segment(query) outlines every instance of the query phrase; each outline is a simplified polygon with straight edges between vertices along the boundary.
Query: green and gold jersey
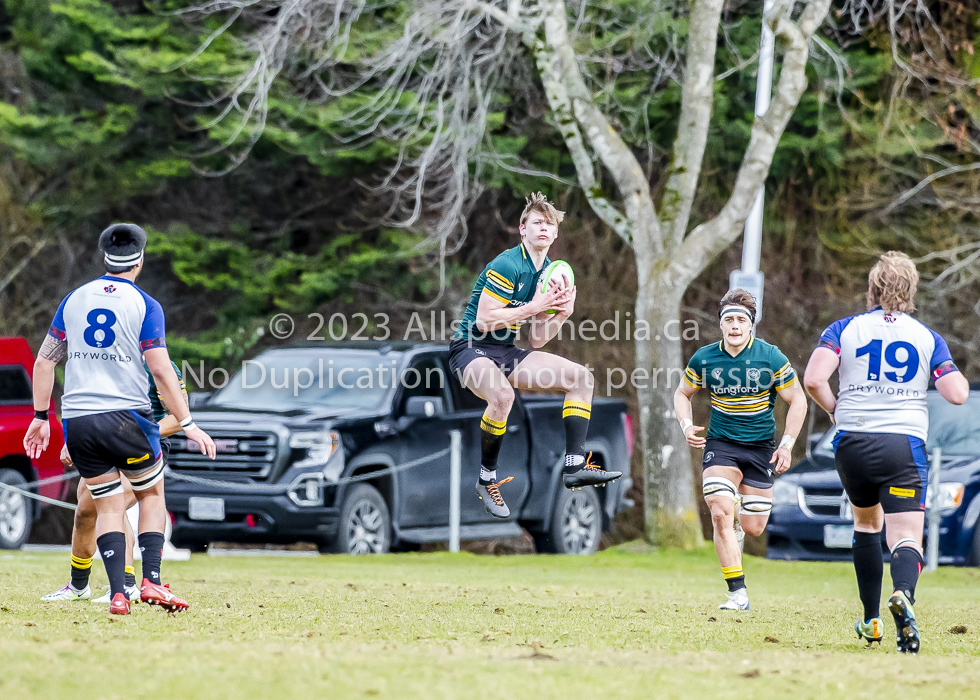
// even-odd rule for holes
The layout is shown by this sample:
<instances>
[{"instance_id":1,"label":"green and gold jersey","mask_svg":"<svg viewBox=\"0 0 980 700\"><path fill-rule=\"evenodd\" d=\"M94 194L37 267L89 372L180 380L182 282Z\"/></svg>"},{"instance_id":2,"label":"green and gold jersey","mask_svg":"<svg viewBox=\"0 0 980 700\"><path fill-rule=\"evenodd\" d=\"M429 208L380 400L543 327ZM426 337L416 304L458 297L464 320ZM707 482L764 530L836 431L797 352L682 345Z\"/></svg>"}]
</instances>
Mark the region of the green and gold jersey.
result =
<instances>
[{"instance_id":1,"label":"green and gold jersey","mask_svg":"<svg viewBox=\"0 0 980 700\"><path fill-rule=\"evenodd\" d=\"M144 368L147 373L149 381L149 397L154 421L159 422L170 413L164 405L153 376L144 362ZM181 373L177 365L171 360L172 366L176 373L179 383L182 395L186 402L186 386Z\"/></svg>"},{"instance_id":2,"label":"green and gold jersey","mask_svg":"<svg viewBox=\"0 0 980 700\"><path fill-rule=\"evenodd\" d=\"M775 346L753 336L738 355L732 356L725 350L723 341L702 347L692 356L685 370L685 379L691 387L710 389L711 409L707 437L724 439L743 443L773 440L775 431L774 408L777 391L790 387L797 379L797 375L785 355Z\"/></svg>"},{"instance_id":3,"label":"green and gold jersey","mask_svg":"<svg viewBox=\"0 0 980 700\"><path fill-rule=\"evenodd\" d=\"M513 325L506 329L499 329L485 334L475 326L478 306L482 295L486 294L510 307L525 306L533 297L537 288L541 273L552 261L546 257L541 269L535 269L532 261L522 243L516 247L503 252L491 261L478 278L459 327L453 337L457 339L478 340L505 345L513 344L521 324Z\"/></svg>"}]
</instances>

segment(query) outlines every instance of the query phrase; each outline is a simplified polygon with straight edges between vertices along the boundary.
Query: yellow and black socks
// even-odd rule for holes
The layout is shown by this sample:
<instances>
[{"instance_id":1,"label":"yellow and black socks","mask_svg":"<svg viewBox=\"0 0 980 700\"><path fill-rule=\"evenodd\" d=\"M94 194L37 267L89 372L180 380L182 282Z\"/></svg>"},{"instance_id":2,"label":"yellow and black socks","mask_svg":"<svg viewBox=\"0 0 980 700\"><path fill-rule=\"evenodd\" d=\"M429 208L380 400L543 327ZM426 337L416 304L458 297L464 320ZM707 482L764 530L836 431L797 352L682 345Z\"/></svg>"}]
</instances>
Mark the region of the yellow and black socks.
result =
<instances>
[{"instance_id":1,"label":"yellow and black socks","mask_svg":"<svg viewBox=\"0 0 980 700\"><path fill-rule=\"evenodd\" d=\"M883 575L883 558L881 546L881 532L871 533L855 531L853 535L852 554L859 592L859 596L864 608L864 618L866 622L880 616L880 605L881 587Z\"/></svg>"},{"instance_id":2,"label":"yellow and black socks","mask_svg":"<svg viewBox=\"0 0 980 700\"><path fill-rule=\"evenodd\" d=\"M104 563L110 586L110 599L118 593L125 593L125 564L127 544L125 535L120 531L104 533L96 541Z\"/></svg>"},{"instance_id":3,"label":"yellow and black socks","mask_svg":"<svg viewBox=\"0 0 980 700\"><path fill-rule=\"evenodd\" d=\"M563 408L563 419L566 436L566 442L565 473L571 473L576 471L586 462L585 451L585 443L591 415L591 403L566 399Z\"/></svg>"},{"instance_id":4,"label":"yellow and black socks","mask_svg":"<svg viewBox=\"0 0 980 700\"><path fill-rule=\"evenodd\" d=\"M135 586L136 582L135 577L135 568L128 564L125 568L125 584L127 587L131 587Z\"/></svg>"},{"instance_id":5,"label":"yellow and black socks","mask_svg":"<svg viewBox=\"0 0 980 700\"><path fill-rule=\"evenodd\" d=\"M484 413L481 423L481 466L479 482L485 485L495 481L498 456L501 448L503 437L506 431L506 421L496 421Z\"/></svg>"},{"instance_id":6,"label":"yellow and black socks","mask_svg":"<svg viewBox=\"0 0 980 700\"><path fill-rule=\"evenodd\" d=\"M90 577L93 557L83 558L71 555L71 587L77 591L82 591L88 586Z\"/></svg>"},{"instance_id":7,"label":"yellow and black socks","mask_svg":"<svg viewBox=\"0 0 980 700\"><path fill-rule=\"evenodd\" d=\"M745 583L745 576L741 565L735 566L721 567L723 575L729 588L729 592L732 593L740 589L746 588Z\"/></svg>"},{"instance_id":8,"label":"yellow and black socks","mask_svg":"<svg viewBox=\"0 0 980 700\"><path fill-rule=\"evenodd\" d=\"M910 603L915 603L915 590L918 578L922 568L923 562L922 556L917 549L907 546L899 546L892 553L890 567L894 590L904 592Z\"/></svg>"},{"instance_id":9,"label":"yellow and black socks","mask_svg":"<svg viewBox=\"0 0 980 700\"><path fill-rule=\"evenodd\" d=\"M155 584L161 584L160 572L164 537L163 533L153 532L139 533L138 542L142 559L142 577Z\"/></svg>"}]
</instances>

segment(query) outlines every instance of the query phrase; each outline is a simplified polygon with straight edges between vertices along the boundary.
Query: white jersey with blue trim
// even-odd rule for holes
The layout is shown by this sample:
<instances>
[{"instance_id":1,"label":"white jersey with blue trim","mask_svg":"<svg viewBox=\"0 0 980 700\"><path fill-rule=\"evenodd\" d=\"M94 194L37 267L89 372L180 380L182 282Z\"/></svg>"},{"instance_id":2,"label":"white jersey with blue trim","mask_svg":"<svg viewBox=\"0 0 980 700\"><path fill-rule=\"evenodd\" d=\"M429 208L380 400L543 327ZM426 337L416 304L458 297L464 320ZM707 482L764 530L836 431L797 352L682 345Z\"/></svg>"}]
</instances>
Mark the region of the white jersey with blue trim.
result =
<instances>
[{"instance_id":1,"label":"white jersey with blue trim","mask_svg":"<svg viewBox=\"0 0 980 700\"><path fill-rule=\"evenodd\" d=\"M48 333L57 339L67 341L67 363L61 416L66 419L99 413L123 410L150 410L148 377L143 365L142 354L145 350L165 346L165 326L163 310L159 303L127 279L107 275L75 289L61 302Z\"/></svg>"},{"instance_id":2,"label":"white jersey with blue trim","mask_svg":"<svg viewBox=\"0 0 980 700\"><path fill-rule=\"evenodd\" d=\"M902 312L887 313L877 306L870 311L833 322L821 335L819 345L834 350L839 356L839 390L834 416L837 429L841 431L904 434L927 440L929 420L926 398L930 377L937 378L957 370L944 339L919 321Z\"/></svg>"}]
</instances>

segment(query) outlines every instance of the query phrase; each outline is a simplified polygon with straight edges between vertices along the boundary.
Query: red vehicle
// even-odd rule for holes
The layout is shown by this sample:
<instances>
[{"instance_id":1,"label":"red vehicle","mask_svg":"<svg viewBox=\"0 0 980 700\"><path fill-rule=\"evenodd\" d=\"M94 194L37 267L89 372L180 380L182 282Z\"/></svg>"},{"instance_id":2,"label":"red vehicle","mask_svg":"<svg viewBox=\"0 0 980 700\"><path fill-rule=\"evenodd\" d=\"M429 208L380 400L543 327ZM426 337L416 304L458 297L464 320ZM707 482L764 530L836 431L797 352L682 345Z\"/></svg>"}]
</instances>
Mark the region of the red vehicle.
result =
<instances>
[{"instance_id":1,"label":"red vehicle","mask_svg":"<svg viewBox=\"0 0 980 700\"><path fill-rule=\"evenodd\" d=\"M53 398L49 409L51 432L50 445L36 461L27 458L23 445L23 438L34 415L32 389L32 372L35 359L25 338L0 338L0 482L22 489L25 484L65 473L59 457L64 441L61 423L56 416ZM27 541L33 523L40 514L41 503L15 492L0 488L0 549L17 549ZM65 500L69 481L60 481L43 486L29 488L32 492L58 500Z\"/></svg>"}]
</instances>

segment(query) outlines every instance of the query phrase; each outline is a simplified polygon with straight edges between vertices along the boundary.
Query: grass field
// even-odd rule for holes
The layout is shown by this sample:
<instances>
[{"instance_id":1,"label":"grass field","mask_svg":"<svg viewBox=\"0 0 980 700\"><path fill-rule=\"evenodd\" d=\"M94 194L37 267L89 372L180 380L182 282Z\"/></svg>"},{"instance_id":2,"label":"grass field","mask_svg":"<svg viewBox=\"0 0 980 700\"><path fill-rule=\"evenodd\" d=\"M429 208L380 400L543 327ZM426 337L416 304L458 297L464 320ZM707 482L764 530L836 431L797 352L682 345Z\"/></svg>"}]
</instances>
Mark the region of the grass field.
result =
<instances>
[{"instance_id":1,"label":"grass field","mask_svg":"<svg viewBox=\"0 0 980 700\"><path fill-rule=\"evenodd\" d=\"M865 649L850 630L859 610L851 565L778 562L748 558L746 568L753 610L736 614L717 611L724 589L711 548L695 553L629 553L629 545L588 558L528 556L484 557L467 554L405 554L380 557L230 558L196 555L187 563L165 563L164 576L193 605L190 612L176 616L138 605L130 618L112 619L93 603L41 604L37 596L65 584L68 555L0 552L0 698L277 698L740 698L951 698L980 697L980 570L946 568L923 576L918 593L924 651L915 659L896 654L890 631L882 648ZM105 583L99 565L93 583Z\"/></svg>"}]
</instances>

